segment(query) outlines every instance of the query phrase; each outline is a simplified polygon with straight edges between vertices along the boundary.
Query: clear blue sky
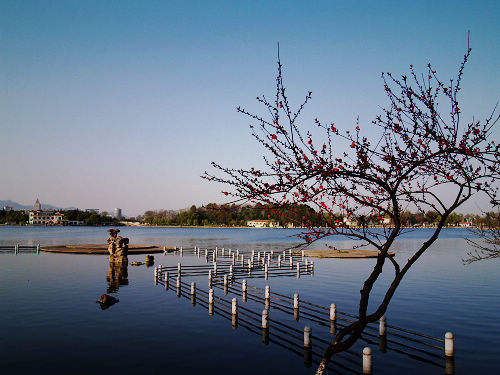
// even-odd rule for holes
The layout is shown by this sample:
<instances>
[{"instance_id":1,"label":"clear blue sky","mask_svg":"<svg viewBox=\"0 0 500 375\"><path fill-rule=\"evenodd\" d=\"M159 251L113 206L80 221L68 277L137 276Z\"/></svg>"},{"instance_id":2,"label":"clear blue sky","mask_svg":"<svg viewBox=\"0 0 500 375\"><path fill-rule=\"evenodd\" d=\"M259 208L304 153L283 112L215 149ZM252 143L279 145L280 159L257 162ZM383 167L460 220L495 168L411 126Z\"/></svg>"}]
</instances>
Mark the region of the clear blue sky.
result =
<instances>
[{"instance_id":1,"label":"clear blue sky","mask_svg":"<svg viewBox=\"0 0 500 375\"><path fill-rule=\"evenodd\" d=\"M430 60L443 78L452 77L467 47L467 30L471 31L472 56L464 77L462 110L465 118L483 118L500 98L500 1L494 1L181 1L0 1L0 125L1 129L0 166L0 198L30 204L37 199L57 206L107 209L122 207L124 215L137 215L148 209L176 209L225 200L220 187L198 178L213 160L229 166L248 167L258 163L261 151L252 140L248 128L249 120L234 111L238 105L259 111L255 96L273 93L278 40L290 98L298 104L308 90L313 91L313 100L303 119L306 127L314 117L348 127L359 114L361 124L368 124L385 102L380 75L383 70L403 75L411 63L421 72ZM465 210L477 211L484 203L477 200Z\"/></svg>"}]
</instances>

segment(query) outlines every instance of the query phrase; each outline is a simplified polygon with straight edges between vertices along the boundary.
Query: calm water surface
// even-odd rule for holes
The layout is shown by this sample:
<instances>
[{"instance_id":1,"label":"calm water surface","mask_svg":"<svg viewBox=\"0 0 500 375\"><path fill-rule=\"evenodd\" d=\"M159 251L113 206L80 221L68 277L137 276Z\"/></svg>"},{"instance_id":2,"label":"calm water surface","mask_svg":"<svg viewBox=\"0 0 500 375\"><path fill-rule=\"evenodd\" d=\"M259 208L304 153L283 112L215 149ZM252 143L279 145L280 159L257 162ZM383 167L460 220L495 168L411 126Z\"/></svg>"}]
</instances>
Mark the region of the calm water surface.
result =
<instances>
[{"instance_id":1,"label":"calm water surface","mask_svg":"<svg viewBox=\"0 0 500 375\"><path fill-rule=\"evenodd\" d=\"M264 373L313 374L316 367L307 368L301 355L272 342L263 346L261 337L242 326L232 329L230 321L219 315L209 316L208 311L198 303L194 308L189 300L153 284L153 268L128 266L128 285L121 285L114 294L121 302L103 311L95 301L108 290L108 262L105 256L25 253L0 253L0 362L3 373L80 374L145 374L162 372L191 374ZM498 259L464 266L460 260L466 256L465 230L444 230L441 237L408 274L396 293L386 314L388 323L441 338L447 330L455 334L455 374L499 373L500 303ZM355 313L363 280L373 267L374 260L315 259L315 275L296 278L251 279L248 283L261 287L269 284L272 291L287 295L300 294L301 299L325 306L335 303L340 311ZM120 228L122 235L130 238L131 244L143 243L165 245L238 248L242 250L282 250L295 243L295 231L274 229ZM106 228L20 227L0 226L0 244L51 245L73 243L104 243L107 236ZM389 343L387 353L379 352L377 343L361 341L351 349L358 357L365 345L372 347L375 374L444 374L444 360L436 359L434 364L415 360ZM408 234L398 242L396 259L404 261L424 239L429 230L421 229ZM203 264L205 260L187 256L155 254L156 265ZM372 293L373 302L379 300L392 271L389 265ZM297 322L271 309L271 315L301 330L308 322L302 318ZM313 325L313 338L331 339L328 328ZM336 373L357 373L360 358L355 359L351 369L338 369ZM250 300L246 306L260 312L264 307ZM192 278L200 288L207 289L206 279ZM129 261L144 260L144 255L130 256ZM350 241L337 241L337 247L349 246ZM216 295L224 296L221 290L215 289Z\"/></svg>"}]
</instances>

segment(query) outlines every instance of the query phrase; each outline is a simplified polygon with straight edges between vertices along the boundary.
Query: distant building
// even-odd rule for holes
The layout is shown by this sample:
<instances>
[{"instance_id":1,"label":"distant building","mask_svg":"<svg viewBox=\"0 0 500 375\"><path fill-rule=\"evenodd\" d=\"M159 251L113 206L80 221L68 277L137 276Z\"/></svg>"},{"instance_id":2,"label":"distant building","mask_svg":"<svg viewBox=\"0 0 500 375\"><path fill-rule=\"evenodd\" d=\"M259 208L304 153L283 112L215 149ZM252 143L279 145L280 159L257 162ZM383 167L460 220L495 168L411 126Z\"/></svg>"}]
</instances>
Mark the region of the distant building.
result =
<instances>
[{"instance_id":1,"label":"distant building","mask_svg":"<svg viewBox=\"0 0 500 375\"><path fill-rule=\"evenodd\" d=\"M45 211L41 209L41 205L38 198L34 204L33 210L29 211L28 216L29 214L29 224L36 225L62 225L64 220L63 219L64 215L56 211L51 211L49 210Z\"/></svg>"},{"instance_id":2,"label":"distant building","mask_svg":"<svg viewBox=\"0 0 500 375\"><path fill-rule=\"evenodd\" d=\"M63 224L71 226L76 226L85 225L85 223L84 221L74 220L65 220L64 219Z\"/></svg>"},{"instance_id":3,"label":"distant building","mask_svg":"<svg viewBox=\"0 0 500 375\"><path fill-rule=\"evenodd\" d=\"M251 220L247 222L247 226L249 227L262 228L268 227L272 228L274 227L278 227L279 223L277 223L272 220Z\"/></svg>"},{"instance_id":4,"label":"distant building","mask_svg":"<svg viewBox=\"0 0 500 375\"><path fill-rule=\"evenodd\" d=\"M38 198L37 198L36 202L35 202L33 207L33 211L41 211L41 205Z\"/></svg>"},{"instance_id":5,"label":"distant building","mask_svg":"<svg viewBox=\"0 0 500 375\"><path fill-rule=\"evenodd\" d=\"M461 227L470 228L474 225L473 224L472 222L459 222L459 226Z\"/></svg>"},{"instance_id":6,"label":"distant building","mask_svg":"<svg viewBox=\"0 0 500 375\"><path fill-rule=\"evenodd\" d=\"M99 213L99 209L85 209L85 212L92 212Z\"/></svg>"},{"instance_id":7,"label":"distant building","mask_svg":"<svg viewBox=\"0 0 500 375\"><path fill-rule=\"evenodd\" d=\"M52 211L29 211L29 224L36 225L63 225L63 217L64 215L58 212Z\"/></svg>"},{"instance_id":8,"label":"distant building","mask_svg":"<svg viewBox=\"0 0 500 375\"><path fill-rule=\"evenodd\" d=\"M8 211L12 211L13 209L13 207L11 206L5 206L4 205L3 210Z\"/></svg>"},{"instance_id":9,"label":"distant building","mask_svg":"<svg viewBox=\"0 0 500 375\"><path fill-rule=\"evenodd\" d=\"M121 208L115 208L114 211L113 217L116 219L120 219L122 216L122 212Z\"/></svg>"},{"instance_id":10,"label":"distant building","mask_svg":"<svg viewBox=\"0 0 500 375\"><path fill-rule=\"evenodd\" d=\"M360 223L356 220L353 220L347 217L343 217L343 221L346 226L349 227L359 227Z\"/></svg>"}]
</instances>

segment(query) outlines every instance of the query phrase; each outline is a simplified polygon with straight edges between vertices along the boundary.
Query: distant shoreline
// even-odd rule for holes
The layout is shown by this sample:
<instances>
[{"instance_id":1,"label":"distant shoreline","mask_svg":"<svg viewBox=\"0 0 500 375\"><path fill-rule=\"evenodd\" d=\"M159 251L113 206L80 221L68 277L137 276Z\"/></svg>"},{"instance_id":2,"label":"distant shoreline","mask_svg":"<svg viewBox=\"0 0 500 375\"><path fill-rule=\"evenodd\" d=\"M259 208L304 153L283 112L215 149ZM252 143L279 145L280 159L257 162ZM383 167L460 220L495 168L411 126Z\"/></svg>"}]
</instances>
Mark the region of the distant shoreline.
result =
<instances>
[{"instance_id":1,"label":"distant shoreline","mask_svg":"<svg viewBox=\"0 0 500 375\"><path fill-rule=\"evenodd\" d=\"M289 227L263 227L241 226L197 226L175 225L131 225L123 224L115 225L111 224L97 225L44 225L22 224L12 224L2 223L0 226L33 227L47 228L48 227L62 227L66 228L89 227L126 227L131 228L135 227L140 228L192 228L221 229L254 229L258 230L263 229L282 229L293 230L308 229L304 227L287 228ZM458 226L448 227L446 226L441 229L481 229L477 227L456 227ZM401 229L435 229L438 227L432 226L428 226L424 227L404 227ZM391 229L394 227L372 226L368 229ZM354 227L350 229L361 229L361 227ZM327 229L327 227L320 227L320 229ZM493 228L482 228L485 229L495 229Z\"/></svg>"}]
</instances>

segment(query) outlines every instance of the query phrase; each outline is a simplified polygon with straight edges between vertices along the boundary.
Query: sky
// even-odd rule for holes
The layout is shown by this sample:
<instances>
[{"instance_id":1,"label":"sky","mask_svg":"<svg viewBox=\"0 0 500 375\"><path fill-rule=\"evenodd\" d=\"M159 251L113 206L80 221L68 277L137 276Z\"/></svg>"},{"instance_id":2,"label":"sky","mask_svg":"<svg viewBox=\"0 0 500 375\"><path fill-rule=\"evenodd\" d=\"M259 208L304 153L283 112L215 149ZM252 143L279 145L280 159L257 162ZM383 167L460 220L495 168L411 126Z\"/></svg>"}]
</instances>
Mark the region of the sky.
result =
<instances>
[{"instance_id":1,"label":"sky","mask_svg":"<svg viewBox=\"0 0 500 375\"><path fill-rule=\"evenodd\" d=\"M28 205L36 200L61 207L97 208L109 211L120 206L124 215L134 216L152 209L178 209L215 202L222 203L227 197L221 194L222 187L199 178L205 170L211 171L211 160L230 167L245 168L261 164L262 151L250 135L250 120L235 111L240 105L257 113L265 113L254 99L260 94L273 95L275 79L278 41L287 91L293 104L299 104L309 90L314 96L302 119L306 128L314 118L344 126L352 125L358 116L361 124L369 124L386 101L380 73L407 74L409 63L423 73L430 61L444 79L454 77L467 47L467 33L469 29L472 55L463 80L462 119L485 118L500 99L500 1L494 1L283 1L79 1L46 1L0 0L0 197ZM485 210L486 200L479 197L463 208L464 213ZM499 132L495 129L494 138L500 140Z\"/></svg>"}]
</instances>

